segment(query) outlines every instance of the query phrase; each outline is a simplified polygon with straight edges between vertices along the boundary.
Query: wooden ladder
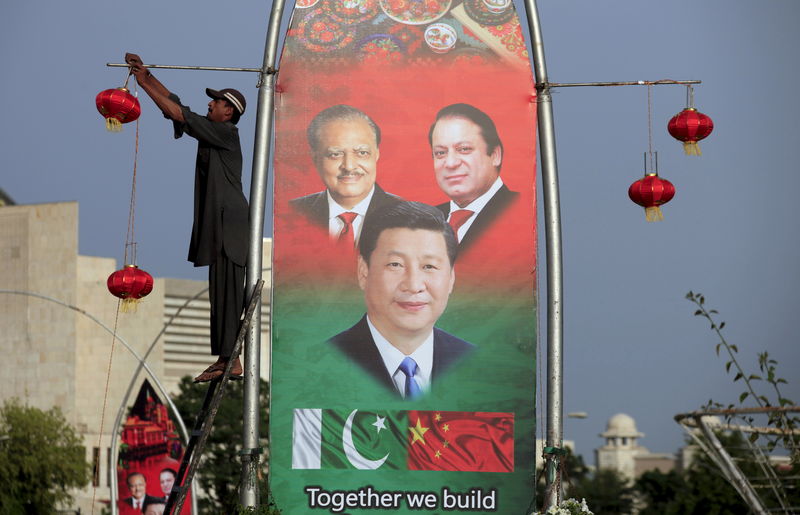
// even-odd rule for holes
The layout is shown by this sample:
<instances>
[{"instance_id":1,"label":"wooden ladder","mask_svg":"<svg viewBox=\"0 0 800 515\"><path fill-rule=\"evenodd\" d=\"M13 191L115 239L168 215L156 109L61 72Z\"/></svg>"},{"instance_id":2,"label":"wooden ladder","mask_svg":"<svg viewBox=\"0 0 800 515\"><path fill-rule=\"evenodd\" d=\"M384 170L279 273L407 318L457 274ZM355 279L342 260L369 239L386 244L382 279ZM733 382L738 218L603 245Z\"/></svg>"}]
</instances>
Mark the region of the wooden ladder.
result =
<instances>
[{"instance_id":1,"label":"wooden ladder","mask_svg":"<svg viewBox=\"0 0 800 515\"><path fill-rule=\"evenodd\" d=\"M261 293L264 284L264 280L258 280L250 298L245 315L241 323L233 351L222 376L210 382L202 407L198 414L176 478L164 511L165 515L180 514L199 462L208 437L212 429L213 422L224 394L226 384L231 379L230 374L233 362L240 352L245 338L248 333Z\"/></svg>"}]
</instances>

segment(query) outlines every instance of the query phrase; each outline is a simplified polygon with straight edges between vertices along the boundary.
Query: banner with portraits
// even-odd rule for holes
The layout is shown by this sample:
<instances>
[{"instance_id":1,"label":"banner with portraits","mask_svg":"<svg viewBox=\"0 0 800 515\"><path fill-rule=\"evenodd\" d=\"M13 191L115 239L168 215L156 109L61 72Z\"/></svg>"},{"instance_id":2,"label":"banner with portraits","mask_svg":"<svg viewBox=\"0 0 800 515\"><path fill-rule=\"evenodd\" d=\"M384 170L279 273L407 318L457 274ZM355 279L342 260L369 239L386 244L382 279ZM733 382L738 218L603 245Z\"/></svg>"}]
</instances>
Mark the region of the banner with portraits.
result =
<instances>
[{"instance_id":1,"label":"banner with portraits","mask_svg":"<svg viewBox=\"0 0 800 515\"><path fill-rule=\"evenodd\" d=\"M164 509L178 473L183 453L183 447L167 408L147 379L145 379L121 429L119 457L116 469L118 489L117 496L117 504L120 515L161 514ZM185 515L191 513L190 492L181 513Z\"/></svg>"},{"instance_id":2,"label":"banner with portraits","mask_svg":"<svg viewBox=\"0 0 800 515\"><path fill-rule=\"evenodd\" d=\"M270 433L270 491L284 514L337 513L525 513L533 501L535 450L536 244L535 167L536 91L518 16L510 0L298 0L285 41L275 90L274 221Z\"/></svg>"}]
</instances>

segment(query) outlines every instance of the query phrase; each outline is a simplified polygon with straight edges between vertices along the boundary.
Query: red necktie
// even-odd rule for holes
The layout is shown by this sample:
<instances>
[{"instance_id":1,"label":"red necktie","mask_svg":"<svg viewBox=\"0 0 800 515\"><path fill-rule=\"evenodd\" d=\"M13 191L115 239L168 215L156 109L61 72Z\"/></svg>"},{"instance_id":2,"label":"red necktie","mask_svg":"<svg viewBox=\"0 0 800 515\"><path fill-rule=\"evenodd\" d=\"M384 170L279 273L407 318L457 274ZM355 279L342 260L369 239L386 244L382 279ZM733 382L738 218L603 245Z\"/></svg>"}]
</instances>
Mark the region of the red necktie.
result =
<instances>
[{"instance_id":1,"label":"red necktie","mask_svg":"<svg viewBox=\"0 0 800 515\"><path fill-rule=\"evenodd\" d=\"M449 221L448 222L451 226L456 236L456 239L459 240L458 233L459 228L474 214L474 211L464 209L460 209L454 211L450 213Z\"/></svg>"},{"instance_id":2,"label":"red necktie","mask_svg":"<svg viewBox=\"0 0 800 515\"><path fill-rule=\"evenodd\" d=\"M358 215L353 212L344 212L337 216L343 223L344 225L338 236L338 243L349 246L347 248L353 248L355 244L354 231L353 222Z\"/></svg>"}]
</instances>

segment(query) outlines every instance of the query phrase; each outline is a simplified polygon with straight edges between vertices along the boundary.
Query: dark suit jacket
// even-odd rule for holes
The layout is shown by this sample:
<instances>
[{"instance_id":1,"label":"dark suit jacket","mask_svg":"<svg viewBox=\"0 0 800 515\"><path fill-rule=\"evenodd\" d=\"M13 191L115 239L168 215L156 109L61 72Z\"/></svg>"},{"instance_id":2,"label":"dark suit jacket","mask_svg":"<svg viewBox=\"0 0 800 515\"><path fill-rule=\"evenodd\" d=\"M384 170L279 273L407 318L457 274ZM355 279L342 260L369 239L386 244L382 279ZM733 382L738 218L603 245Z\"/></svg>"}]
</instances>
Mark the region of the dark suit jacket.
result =
<instances>
[{"instance_id":1,"label":"dark suit jacket","mask_svg":"<svg viewBox=\"0 0 800 515\"><path fill-rule=\"evenodd\" d=\"M144 506L150 503L157 503L161 502L158 497L156 497L146 494L143 500L143 506ZM124 497L123 502L130 507L133 507L133 498L132 496L125 498Z\"/></svg>"},{"instance_id":2,"label":"dark suit jacket","mask_svg":"<svg viewBox=\"0 0 800 515\"><path fill-rule=\"evenodd\" d=\"M459 243L459 251L463 251L467 249L475 243L483 232L487 230L496 219L519 197L519 193L509 190L505 184L504 184L494 195L479 213L474 221L469 228L463 239ZM448 202L435 206L444 213L446 217L450 214L450 203Z\"/></svg>"},{"instance_id":3,"label":"dark suit jacket","mask_svg":"<svg viewBox=\"0 0 800 515\"><path fill-rule=\"evenodd\" d=\"M358 323L349 329L331 338L328 342L347 355L351 360L362 368L385 387L396 393L396 389L390 373L385 367L379 351L373 340L365 314ZM437 328L434 328L434 345L431 383L457 361L475 349L474 345L456 337Z\"/></svg>"},{"instance_id":4,"label":"dark suit jacket","mask_svg":"<svg viewBox=\"0 0 800 515\"><path fill-rule=\"evenodd\" d=\"M324 228L327 232L329 225L329 217L327 195L326 191L323 191L297 198L290 201L290 206L307 218L314 224ZM373 195L365 215L365 219L387 207L402 200L401 198L395 195L387 193L376 183Z\"/></svg>"}]
</instances>

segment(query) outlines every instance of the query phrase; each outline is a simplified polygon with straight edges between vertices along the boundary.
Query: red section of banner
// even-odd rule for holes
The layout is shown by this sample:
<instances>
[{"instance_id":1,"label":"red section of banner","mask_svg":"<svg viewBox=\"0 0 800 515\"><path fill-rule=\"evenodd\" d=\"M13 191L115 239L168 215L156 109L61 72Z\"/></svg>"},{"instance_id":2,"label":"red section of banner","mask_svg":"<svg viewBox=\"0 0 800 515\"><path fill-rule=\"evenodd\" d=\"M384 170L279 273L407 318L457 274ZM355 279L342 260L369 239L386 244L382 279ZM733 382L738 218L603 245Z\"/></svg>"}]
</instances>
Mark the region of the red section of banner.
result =
<instances>
[{"instance_id":1,"label":"red section of banner","mask_svg":"<svg viewBox=\"0 0 800 515\"><path fill-rule=\"evenodd\" d=\"M282 67L278 85L276 131L281 137L275 150L276 176L281 178L275 185L275 257L276 283L315 283L343 277L352 284L355 274L355 255L330 242L326 230L299 216L289 203L294 199L326 189L312 161L306 130L314 116L334 104L348 104L365 111L381 129L380 153L376 173L376 184L390 194L436 206L450 201L437 184L428 132L440 108L458 102L470 104L485 112L495 123L504 148L500 176L507 188L518 195L469 249L463 251L456 264L456 289L483 287L488 280L496 287L523 287L529 291L536 266L534 252L536 235L531 223L535 216L534 163L534 133L530 121L535 118L535 93L530 75L523 72L509 73L508 67L497 63L454 63L447 65L420 63L404 67L355 65L343 74L341 69L309 68L307 64L287 61Z\"/></svg>"},{"instance_id":2,"label":"red section of banner","mask_svg":"<svg viewBox=\"0 0 800 515\"><path fill-rule=\"evenodd\" d=\"M409 411L408 463L409 470L495 472L514 472L514 413L414 411Z\"/></svg>"}]
</instances>

